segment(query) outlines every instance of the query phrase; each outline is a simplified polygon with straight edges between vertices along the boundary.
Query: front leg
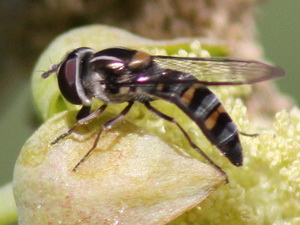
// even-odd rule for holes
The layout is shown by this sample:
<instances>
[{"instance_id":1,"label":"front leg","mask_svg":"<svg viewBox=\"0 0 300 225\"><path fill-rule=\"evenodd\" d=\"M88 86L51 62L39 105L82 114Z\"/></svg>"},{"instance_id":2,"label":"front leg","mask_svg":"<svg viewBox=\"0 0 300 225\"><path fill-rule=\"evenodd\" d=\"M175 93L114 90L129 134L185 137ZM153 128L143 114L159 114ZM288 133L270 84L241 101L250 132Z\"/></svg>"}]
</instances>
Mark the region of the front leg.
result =
<instances>
[{"instance_id":1,"label":"front leg","mask_svg":"<svg viewBox=\"0 0 300 225\"><path fill-rule=\"evenodd\" d=\"M97 146L97 144L103 131L105 131L111 128L112 125L124 117L130 110L134 102L135 101L130 101L127 106L123 109L121 113L114 117L110 120L103 124L97 135L93 145L90 149L81 159L75 166L73 169L73 171L76 171L79 165L83 163L85 160L90 154Z\"/></svg>"},{"instance_id":2,"label":"front leg","mask_svg":"<svg viewBox=\"0 0 300 225\"><path fill-rule=\"evenodd\" d=\"M87 123L98 117L98 116L102 114L107 107L107 105L105 104L103 105L95 111L91 113L90 112L90 106L83 106L79 111L76 117L78 119L79 119L73 126L72 128L71 128L65 133L61 135L49 144L53 145L73 133L75 129L79 126Z\"/></svg>"}]
</instances>

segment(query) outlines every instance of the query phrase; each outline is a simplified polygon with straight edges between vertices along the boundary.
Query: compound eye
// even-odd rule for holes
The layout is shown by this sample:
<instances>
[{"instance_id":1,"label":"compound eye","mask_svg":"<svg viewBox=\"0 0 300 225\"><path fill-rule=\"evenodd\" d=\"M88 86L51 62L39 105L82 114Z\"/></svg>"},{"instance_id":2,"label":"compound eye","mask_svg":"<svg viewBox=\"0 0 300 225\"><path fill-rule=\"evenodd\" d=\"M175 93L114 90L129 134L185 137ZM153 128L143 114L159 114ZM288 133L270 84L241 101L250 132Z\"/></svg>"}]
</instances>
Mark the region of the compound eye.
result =
<instances>
[{"instance_id":1,"label":"compound eye","mask_svg":"<svg viewBox=\"0 0 300 225\"><path fill-rule=\"evenodd\" d=\"M58 72L58 84L61 92L65 99L69 101L70 103L75 104L82 104L82 102L77 92L76 85L76 73L79 68L77 68L78 65L77 60L79 60L77 56L71 53L67 58L61 65Z\"/></svg>"}]
</instances>

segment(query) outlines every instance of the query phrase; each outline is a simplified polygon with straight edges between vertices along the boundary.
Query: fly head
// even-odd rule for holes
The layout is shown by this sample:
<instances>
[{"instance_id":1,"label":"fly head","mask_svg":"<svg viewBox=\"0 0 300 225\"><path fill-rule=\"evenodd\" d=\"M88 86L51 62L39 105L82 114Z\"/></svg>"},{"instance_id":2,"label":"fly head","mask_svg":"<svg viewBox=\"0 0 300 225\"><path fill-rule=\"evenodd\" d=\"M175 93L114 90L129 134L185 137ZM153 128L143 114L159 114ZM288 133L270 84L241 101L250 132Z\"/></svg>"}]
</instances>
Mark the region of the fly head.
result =
<instances>
[{"instance_id":1,"label":"fly head","mask_svg":"<svg viewBox=\"0 0 300 225\"><path fill-rule=\"evenodd\" d=\"M85 105L87 106L91 104L91 100L86 94L82 82L82 80L86 73L88 62L88 58L92 56L94 52L91 48L83 47L74 50L71 52L58 64L53 65L51 69L47 71L42 74L42 78L46 78L53 73L57 74L58 83L60 91L66 100L73 104L81 105Z\"/></svg>"}]
</instances>

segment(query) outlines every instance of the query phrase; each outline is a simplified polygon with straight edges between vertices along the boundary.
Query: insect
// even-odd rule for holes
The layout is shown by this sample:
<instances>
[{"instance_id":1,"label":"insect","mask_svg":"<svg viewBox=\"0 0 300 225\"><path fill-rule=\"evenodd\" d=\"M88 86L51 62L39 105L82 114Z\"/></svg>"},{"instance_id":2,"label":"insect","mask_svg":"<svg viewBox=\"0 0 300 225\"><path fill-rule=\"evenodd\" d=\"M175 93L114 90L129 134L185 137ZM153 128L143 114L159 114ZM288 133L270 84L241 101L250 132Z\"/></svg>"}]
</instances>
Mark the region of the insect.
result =
<instances>
[{"instance_id":1,"label":"insect","mask_svg":"<svg viewBox=\"0 0 300 225\"><path fill-rule=\"evenodd\" d=\"M240 142L238 129L218 99L207 87L215 85L232 85L249 84L283 76L285 72L280 68L256 61L227 59L223 58L197 58L162 56L153 56L144 52L120 47L109 48L96 52L92 48L82 47L71 51L60 63L53 65L51 69L42 74L42 78L46 78L53 73L57 74L59 88L64 98L73 104L82 106L77 115L77 123L66 133L58 137L52 145L74 132L77 126L85 124L99 116L107 107L111 103L120 103L127 102L128 104L119 114L104 124L98 134L92 147L73 168L74 172L78 167L96 147L102 131L108 129L117 121L124 117L129 111L135 101L143 103L146 108L158 116L176 125L182 132L192 147L197 151L212 165L219 170L222 171L191 139L187 133L175 119L160 111L151 105L152 101L160 99L173 103L195 122L209 141L219 149L229 160L234 166L241 166L243 162L242 147ZM91 113L92 98L100 99L104 104Z\"/></svg>"}]
</instances>

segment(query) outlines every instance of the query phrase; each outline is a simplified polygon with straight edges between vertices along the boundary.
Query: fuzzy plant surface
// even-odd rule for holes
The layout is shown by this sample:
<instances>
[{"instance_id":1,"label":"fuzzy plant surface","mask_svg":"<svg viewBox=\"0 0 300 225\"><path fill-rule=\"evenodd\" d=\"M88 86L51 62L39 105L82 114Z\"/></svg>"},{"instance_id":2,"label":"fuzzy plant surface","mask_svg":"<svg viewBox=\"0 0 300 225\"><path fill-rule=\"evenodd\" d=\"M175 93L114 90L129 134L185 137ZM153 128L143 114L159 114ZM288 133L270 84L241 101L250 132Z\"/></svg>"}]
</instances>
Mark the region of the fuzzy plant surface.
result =
<instances>
[{"instance_id":1,"label":"fuzzy plant surface","mask_svg":"<svg viewBox=\"0 0 300 225\"><path fill-rule=\"evenodd\" d=\"M97 148L85 162L79 167L77 172L72 172L72 168L91 146L102 123L123 110L124 104L109 106L107 113L89 124L81 127L70 136L53 145L48 144L75 124L75 110L79 108L67 102L60 94L55 75L43 80L40 71L46 71L54 63L59 63L67 53L76 48L84 46L99 50L114 46L122 46L146 51L152 54L191 56L230 56L230 48L222 42L184 39L169 41L155 41L139 37L122 30L106 26L95 25L72 30L58 37L44 52L37 63L32 76L32 89L34 102L38 115L45 123L25 144L16 164L14 176L14 192L17 203L20 224L183 224L250 224L300 224L300 198L300 111L296 108L289 111L281 111L274 116L272 125L262 128L254 124L247 118L247 110L242 100L248 97L252 90L250 85L215 87L211 89L220 99L240 130L247 133L260 133L257 137L241 136L244 158L244 167L235 167L213 146L206 140L197 126L172 104L157 99L152 105L177 120L189 134L192 139L226 172L229 178L229 183L225 185L225 176L212 167L201 162L202 158L190 146L178 128L148 112L142 104L136 103L124 120L102 135ZM101 103L95 101L95 108Z\"/></svg>"}]
</instances>

